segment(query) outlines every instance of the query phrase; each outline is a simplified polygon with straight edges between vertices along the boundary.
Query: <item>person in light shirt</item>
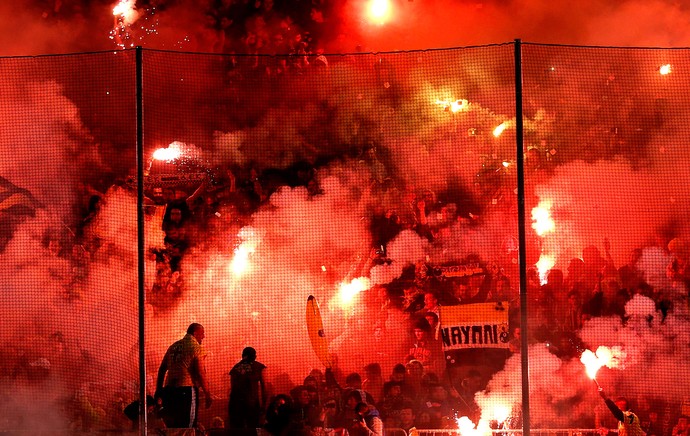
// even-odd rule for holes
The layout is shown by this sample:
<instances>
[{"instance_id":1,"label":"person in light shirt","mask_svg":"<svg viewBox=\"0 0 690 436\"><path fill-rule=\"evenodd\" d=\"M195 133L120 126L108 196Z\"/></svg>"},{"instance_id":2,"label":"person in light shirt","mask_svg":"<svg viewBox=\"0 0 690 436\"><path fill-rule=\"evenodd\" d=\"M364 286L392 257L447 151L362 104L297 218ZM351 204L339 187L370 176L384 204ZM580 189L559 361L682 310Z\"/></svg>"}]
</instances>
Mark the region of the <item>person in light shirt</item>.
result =
<instances>
[{"instance_id":1,"label":"person in light shirt","mask_svg":"<svg viewBox=\"0 0 690 436\"><path fill-rule=\"evenodd\" d=\"M158 371L155 399L161 403L163 420L168 428L193 428L197 425L198 403L198 397L200 388L204 392L206 409L211 406L212 400L206 377L205 364L206 353L201 344L205 336L204 326L193 322L188 328L185 336L171 345L166 352Z\"/></svg>"}]
</instances>

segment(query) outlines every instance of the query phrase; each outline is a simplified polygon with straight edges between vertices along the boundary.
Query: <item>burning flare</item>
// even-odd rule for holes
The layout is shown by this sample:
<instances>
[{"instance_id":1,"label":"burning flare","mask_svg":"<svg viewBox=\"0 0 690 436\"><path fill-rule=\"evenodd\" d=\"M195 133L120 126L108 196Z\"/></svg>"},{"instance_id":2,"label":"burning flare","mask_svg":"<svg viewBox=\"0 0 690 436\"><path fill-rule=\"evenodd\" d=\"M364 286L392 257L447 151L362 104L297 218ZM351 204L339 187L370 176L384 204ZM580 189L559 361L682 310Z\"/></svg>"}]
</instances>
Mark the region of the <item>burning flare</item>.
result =
<instances>
[{"instance_id":1,"label":"burning flare","mask_svg":"<svg viewBox=\"0 0 690 436\"><path fill-rule=\"evenodd\" d=\"M251 265L250 261L251 257L255 252L259 242L258 236L253 228L249 227L243 227L237 236L244 241L235 249L233 258L230 264L230 269L235 277L240 277L246 273L250 269Z\"/></svg>"},{"instance_id":2,"label":"burning flare","mask_svg":"<svg viewBox=\"0 0 690 436\"><path fill-rule=\"evenodd\" d=\"M183 154L181 147L179 146L182 144L176 141L171 143L167 148L160 148L156 150L153 154L153 159L169 162L180 158Z\"/></svg>"},{"instance_id":3,"label":"burning flare","mask_svg":"<svg viewBox=\"0 0 690 436\"><path fill-rule=\"evenodd\" d=\"M370 280L366 277L354 278L349 284L344 282L339 285L339 294L342 307L345 308L349 307L352 304L354 297L362 291L369 289L371 286Z\"/></svg>"},{"instance_id":4,"label":"burning flare","mask_svg":"<svg viewBox=\"0 0 690 436\"><path fill-rule=\"evenodd\" d=\"M484 420L480 420L479 424L477 426L466 416L461 417L456 419L459 432L462 436L490 436L492 432L488 422Z\"/></svg>"},{"instance_id":5,"label":"burning flare","mask_svg":"<svg viewBox=\"0 0 690 436\"><path fill-rule=\"evenodd\" d=\"M510 417L511 408L503 404L495 404L490 411L491 418L501 424L505 421Z\"/></svg>"},{"instance_id":6,"label":"burning flare","mask_svg":"<svg viewBox=\"0 0 690 436\"><path fill-rule=\"evenodd\" d=\"M551 232L555 230L555 223L551 217L550 210L551 206L550 202L541 202L538 206L532 209L531 215L533 220L532 227L539 236L542 236L546 233Z\"/></svg>"},{"instance_id":7,"label":"burning flare","mask_svg":"<svg viewBox=\"0 0 690 436\"><path fill-rule=\"evenodd\" d=\"M596 353L586 349L582 354L580 360L584 364L587 374L590 379L594 380L598 371L602 366L606 366L610 368L615 368L622 367L625 354L620 347L611 347L601 346L597 348Z\"/></svg>"},{"instance_id":8,"label":"burning flare","mask_svg":"<svg viewBox=\"0 0 690 436\"><path fill-rule=\"evenodd\" d=\"M379 24L383 24L390 18L391 12L391 7L390 0L369 0L367 8L368 15L370 20L374 22Z\"/></svg>"},{"instance_id":9,"label":"burning flare","mask_svg":"<svg viewBox=\"0 0 690 436\"><path fill-rule=\"evenodd\" d=\"M505 121L496 127L493 131L493 136L495 137L499 137L504 132L507 127L509 127L510 123L509 121Z\"/></svg>"},{"instance_id":10,"label":"burning flare","mask_svg":"<svg viewBox=\"0 0 690 436\"><path fill-rule=\"evenodd\" d=\"M121 0L113 9L113 15L117 18L118 16L121 20L123 25L128 26L134 23L139 17L139 13L136 8L136 0Z\"/></svg>"},{"instance_id":11,"label":"burning flare","mask_svg":"<svg viewBox=\"0 0 690 436\"><path fill-rule=\"evenodd\" d=\"M670 64L666 64L661 66L660 65L659 72L661 75L667 75L671 73L672 71L672 67Z\"/></svg>"},{"instance_id":12,"label":"burning flare","mask_svg":"<svg viewBox=\"0 0 690 436\"><path fill-rule=\"evenodd\" d=\"M539 260L535 265L539 274L540 282L543 285L547 283L547 273L555 266L555 261L552 256L547 255L542 253Z\"/></svg>"},{"instance_id":13,"label":"burning flare","mask_svg":"<svg viewBox=\"0 0 690 436\"><path fill-rule=\"evenodd\" d=\"M461 111L465 111L469 110L469 104L468 100L462 99L457 100L453 101L449 100L443 100L437 99L434 103L440 106L446 111L450 111L454 113Z\"/></svg>"}]
</instances>

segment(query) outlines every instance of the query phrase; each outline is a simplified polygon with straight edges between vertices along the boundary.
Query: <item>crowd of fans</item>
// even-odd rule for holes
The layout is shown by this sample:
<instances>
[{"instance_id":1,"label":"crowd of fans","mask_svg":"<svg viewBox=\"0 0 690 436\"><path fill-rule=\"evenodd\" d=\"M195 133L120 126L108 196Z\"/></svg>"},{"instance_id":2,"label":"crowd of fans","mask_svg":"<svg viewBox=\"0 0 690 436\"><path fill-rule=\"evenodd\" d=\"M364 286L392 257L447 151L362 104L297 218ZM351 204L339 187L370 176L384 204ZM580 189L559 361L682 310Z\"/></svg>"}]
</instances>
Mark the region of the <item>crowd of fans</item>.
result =
<instances>
[{"instance_id":1,"label":"crowd of fans","mask_svg":"<svg viewBox=\"0 0 690 436\"><path fill-rule=\"evenodd\" d=\"M552 269L543 284L537 269L528 270L527 285L529 329L525 337L519 323L520 304L516 267L473 254L456 263L481 266L462 277L445 277L436 266L423 261L406 268L398 279L363 292L365 303L379 314L370 335L380 334L388 317L402 314L409 344L388 372L375 357L360 371L345 375L335 369L311 371L300 385L287 392L270 392L262 424L270 434L320 434L328 429L347 428L350 434L368 434L381 428L424 429L456 427L455 417L468 416L476 423L481 413L474 397L510 355L521 351L521 341L549 343L551 352L563 360L577 359L585 347L578 334L585 320L612 315L626 321L625 304L637 294L652 298L663 318L671 312L687 314L690 283L690 245L680 238L668 237L657 247L672 256L667 268L668 289L654 288L638 265L643 246L632 251L626 265L614 265L608 240L603 242L603 252L595 245L584 247L580 257L569 260L566 270ZM184 293L184 256L191 248L205 245L208 235L234 227L239 230L280 185L305 186L312 197L320 194L316 167L305 162L287 170L251 167L217 168L198 186L167 184L147 187L146 209L150 219L158 219L164 236L164 246L148 252L156 273L146 290L148 302L158 311L165 311L176 305ZM280 3L264 0L251 2L215 1L205 4L212 43L209 51L244 55L231 58L228 70L232 73L242 58L250 69L271 75L303 70L310 65L328 65L318 42L335 30L327 23L336 6L321 1ZM386 174L380 174L367 185L383 202L370 212L372 246L359 272L364 276L371 266L389 263L385 246L404 230L412 231L433 244L443 245L460 226L471 226L478 218L461 207L455 198L420 187L403 186ZM439 307L487 302L508 303L511 332L508 351L499 355L486 352L459 354L457 366L448 363L441 346ZM67 300L80 300L92 263L109 254L98 229L102 228L100 213L108 185L82 187L81 222L74 230L46 236L45 245L54 255L68 260L71 268L64 281ZM635 406L648 436L687 436L687 405L671 404L656 398L637 398ZM74 428L128 428L127 401L120 400L100 409L89 403L88 393L79 390L66 409ZM47 359L27 355L19 359L10 376L31 381L48 378L50 365ZM581 428L616 427L604 419L605 412L572 424ZM478 210L489 207L502 189L501 182L488 182L481 189L489 194ZM60 332L51 333L48 348L58 355L65 342ZM217 416L205 423L210 433L225 427L226 416ZM380 166L373 148L360 156L373 168ZM150 1L144 7L166 8L165 2ZM260 55L292 54L280 59Z\"/></svg>"},{"instance_id":2,"label":"crowd of fans","mask_svg":"<svg viewBox=\"0 0 690 436\"><path fill-rule=\"evenodd\" d=\"M279 75L288 71L298 72L310 65L327 65L329 61L323 56L325 44L342 38L341 20L342 8L346 2L317 0L285 1L279 0L209 0L185 3L174 0L139 0L135 4L139 19L130 25L122 16L116 16L111 38L120 48L129 48L138 45L160 48L232 55L228 59L227 66L232 75L239 73L236 69L240 64L253 74L264 73L270 76ZM98 2L51 0L39 4L37 11L47 20L80 22L95 14L108 13L117 2L103 0ZM180 25L173 35L168 27ZM280 59L271 57L281 55Z\"/></svg>"},{"instance_id":3,"label":"crowd of fans","mask_svg":"<svg viewBox=\"0 0 690 436\"><path fill-rule=\"evenodd\" d=\"M652 298L663 318L670 312L687 313L687 291L690 280L690 247L677 237L662 247L672 258L666 270L671 289L658 289L649 284L638 264L643 249L632 250L628 263L617 267L611 258L609 241L603 241L603 255L596 246L584 247L581 257L570 260L566 271L550 269L543 284L536 269L528 270L528 297L529 335L521 336L519 317L520 309L516 278L499 264L471 255L459 263L475 265L462 277L446 277L437 266L423 262L407 267L399 278L386 285L377 285L362 294L362 304L378 315L371 335L381 334L388 317L402 314L405 323L409 346L397 357L398 363L387 373L372 353L372 361L359 372L343 375L338 368L314 371L288 393L272 391L262 423L270 434L322 434L326 429L349 428L351 435L375 427L415 429L455 428L457 417L468 416L476 423L481 414L474 398L510 355L521 351L521 340L546 343L553 354L564 360L577 359L586 346L578 336L585 320L612 315L626 321L625 304L637 294ZM185 289L182 274L186 251L209 238L201 237L231 226L241 227L258 208L265 204L280 183L269 183L264 172L251 167L219 169L198 186L148 186L146 206L150 219L158 219L165 236L163 248L149 252L156 266L155 279L147 288L147 299L157 310L164 311L177 304ZM373 265L387 263L386 245L403 230L410 230L436 244L449 237L451 226L470 219L452 202L439 200L437 194L428 190L404 190L388 179L372 180L371 187L390 200L382 209L372 210L370 219L374 246L362 269L363 273ZM442 351L439 320L440 307L485 302L508 303L511 335L507 350L498 354L482 351L460 353L452 366ZM108 246L103 246L96 229L103 196L93 188L85 188L84 220L75 233L74 245L66 246L48 241L51 250L72 261L72 278L66 287L68 299L79 299L79 285L88 275L89 264ZM684 405L667 403L656 398L638 398L635 405L648 435L668 436ZM99 412L81 395L76 396L74 425L90 428L94 424L123 427L123 401L106 412ZM320 194L316 174L318 169L305 164L281 174L282 184L305 186L313 197ZM602 412L573 423L579 427L615 427ZM218 415L205 425L223 428L227 417ZM15 377L36 370L28 361L16 370Z\"/></svg>"},{"instance_id":4,"label":"crowd of fans","mask_svg":"<svg viewBox=\"0 0 690 436\"><path fill-rule=\"evenodd\" d=\"M289 70L298 72L312 63L327 66L328 62L323 55L324 51L320 42L327 37L334 37L333 32L337 31L333 23L327 24L326 20L333 12L335 4L319 0L299 2L283 2L270 0L240 2L224 1L211 2L207 7L207 14L209 25L215 36L213 46L208 48L218 53L249 55L251 69L260 69L268 75L279 75ZM272 59L264 55L290 55L279 59ZM239 58L233 57L230 66L236 66Z\"/></svg>"}]
</instances>

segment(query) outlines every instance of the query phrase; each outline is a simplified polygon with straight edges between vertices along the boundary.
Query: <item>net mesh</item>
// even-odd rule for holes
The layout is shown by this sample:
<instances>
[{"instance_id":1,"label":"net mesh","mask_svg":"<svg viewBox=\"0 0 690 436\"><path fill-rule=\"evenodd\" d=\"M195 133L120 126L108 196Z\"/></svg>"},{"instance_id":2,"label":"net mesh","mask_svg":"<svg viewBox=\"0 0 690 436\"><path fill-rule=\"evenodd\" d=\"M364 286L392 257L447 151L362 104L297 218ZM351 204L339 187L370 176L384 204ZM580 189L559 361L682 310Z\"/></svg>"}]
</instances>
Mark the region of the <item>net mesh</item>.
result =
<instances>
[{"instance_id":1,"label":"net mesh","mask_svg":"<svg viewBox=\"0 0 690 436\"><path fill-rule=\"evenodd\" d=\"M124 184L128 172L136 166L134 148L135 132L133 52L105 54L3 59L0 89L1 132L0 243L3 290L2 295L3 341L9 349L2 359L2 431L22 430L45 431L75 427L93 431L110 424L126 392L136 392L138 372L136 266L136 197Z\"/></svg>"},{"instance_id":2,"label":"net mesh","mask_svg":"<svg viewBox=\"0 0 690 436\"><path fill-rule=\"evenodd\" d=\"M667 434L674 426L687 398L687 385L673 383L677 371L685 371L684 358L660 350L655 344L666 343L667 351L687 348L665 332L668 326L679 321L678 328L687 332L688 297L683 268L685 229L682 218L688 206L686 195L679 189L687 175L684 141L689 131L682 117L689 103L681 89L686 79L687 62L684 50L598 48L525 45L523 61L524 70L526 165L526 210L532 214L532 241L528 243L528 264L543 263L531 286L530 331L537 342L530 366L549 369L559 376L549 381L533 374L530 378L536 404L530 408L535 426L558 426L575 421L591 423L592 413L597 427L616 428L616 420L601 401L591 408L579 407L564 416L558 408L579 395L592 395L594 384L586 377L576 377L581 371L580 354L585 350L596 352L602 364L612 357L595 375L609 397L626 396L649 434Z\"/></svg>"},{"instance_id":3,"label":"net mesh","mask_svg":"<svg viewBox=\"0 0 690 436\"><path fill-rule=\"evenodd\" d=\"M306 427L349 427L355 417L348 399L361 388L370 393L385 427L409 430L408 409L419 429L437 429L479 425L481 431L522 428L522 364L529 362L530 428L580 430L616 426L579 358L586 349L611 358L596 375L607 396L629 396L646 431L666 435L682 412L688 386L676 378L687 370L686 212L684 139L686 135L685 51L522 45L523 153L518 163L514 43L479 47L411 52L289 56L212 55L146 50L142 51L143 181L137 178L136 52L129 51L1 60L0 103L0 253L5 344L13 351L4 355L0 431L125 431L137 428L126 407L138 399L140 350L146 367L146 393L164 398L164 407L149 414L149 429L182 425L165 414L167 397L159 385L194 384L176 376L173 343L182 339L191 323L203 324L186 339L203 343L205 379L214 401L195 418L203 427L260 427L251 406L259 386L247 382L242 350L252 346L263 366L268 429L286 420L290 432ZM520 323L518 166L524 166L527 327ZM144 237L144 317L138 315L138 237ZM137 183L144 190L143 236L137 232ZM286 394L290 409L278 408L279 394ZM521 355L523 339L530 345L527 359Z\"/></svg>"}]
</instances>

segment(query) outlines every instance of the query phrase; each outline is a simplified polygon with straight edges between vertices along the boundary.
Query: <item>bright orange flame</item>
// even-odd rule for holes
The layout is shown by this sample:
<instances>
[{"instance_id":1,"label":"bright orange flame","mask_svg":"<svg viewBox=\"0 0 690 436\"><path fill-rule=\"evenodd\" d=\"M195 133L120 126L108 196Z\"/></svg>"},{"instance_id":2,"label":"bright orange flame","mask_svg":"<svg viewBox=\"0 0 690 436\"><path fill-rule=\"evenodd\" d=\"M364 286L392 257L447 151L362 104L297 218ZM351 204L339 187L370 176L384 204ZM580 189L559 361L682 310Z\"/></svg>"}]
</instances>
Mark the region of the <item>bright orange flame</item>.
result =
<instances>
[{"instance_id":1,"label":"bright orange flame","mask_svg":"<svg viewBox=\"0 0 690 436\"><path fill-rule=\"evenodd\" d=\"M453 101L449 100L444 100L436 99L435 104L439 105L445 110L449 110L454 113L461 111L467 111L469 108L469 104L468 100L462 99L457 100Z\"/></svg>"},{"instance_id":2,"label":"bright orange flame","mask_svg":"<svg viewBox=\"0 0 690 436\"><path fill-rule=\"evenodd\" d=\"M555 260L551 256L541 253L539 261L535 265L539 274L541 285L546 284L547 280L547 275L548 271L552 269L555 264Z\"/></svg>"},{"instance_id":3,"label":"bright orange flame","mask_svg":"<svg viewBox=\"0 0 690 436\"><path fill-rule=\"evenodd\" d=\"M502 123L493 130L493 136L495 137L499 137L505 130L509 125L509 122L507 121Z\"/></svg>"},{"instance_id":4,"label":"bright orange flame","mask_svg":"<svg viewBox=\"0 0 690 436\"><path fill-rule=\"evenodd\" d=\"M586 350L582 353L580 361L584 364L587 374L590 379L595 379L598 371L602 366L606 366L610 368L614 368L621 367L625 356L625 354L620 347L611 347L601 346L597 348L596 353L589 350Z\"/></svg>"},{"instance_id":5,"label":"bright orange flame","mask_svg":"<svg viewBox=\"0 0 690 436\"><path fill-rule=\"evenodd\" d=\"M246 244L242 244L235 249L235 255L232 260L230 266L232 271L235 276L239 277L246 273L250 266L250 262L249 257L255 251L255 247Z\"/></svg>"},{"instance_id":6,"label":"bright orange flame","mask_svg":"<svg viewBox=\"0 0 690 436\"><path fill-rule=\"evenodd\" d=\"M181 157L183 153L178 142L173 142L166 148L160 148L156 150L153 154L153 158L157 160L166 161L170 162Z\"/></svg>"},{"instance_id":7,"label":"bright orange flame","mask_svg":"<svg viewBox=\"0 0 690 436\"><path fill-rule=\"evenodd\" d=\"M379 24L383 24L390 18L391 12L391 7L390 0L370 0L368 6L368 15L371 21L375 22Z\"/></svg>"},{"instance_id":8,"label":"bright orange flame","mask_svg":"<svg viewBox=\"0 0 690 436\"><path fill-rule=\"evenodd\" d=\"M367 277L354 278L349 284L344 282L340 284L339 288L340 292L339 295L340 295L341 305L345 308L349 307L353 301L355 296L361 292L370 288L371 286L370 281Z\"/></svg>"},{"instance_id":9,"label":"bright orange flame","mask_svg":"<svg viewBox=\"0 0 690 436\"><path fill-rule=\"evenodd\" d=\"M659 69L659 73L662 75L666 75L671 73L672 71L672 66L669 64L664 64L666 65L662 65Z\"/></svg>"},{"instance_id":10,"label":"bright orange flame","mask_svg":"<svg viewBox=\"0 0 690 436\"><path fill-rule=\"evenodd\" d=\"M491 414L492 419L496 420L499 424L504 422L510 416L511 408L503 404L497 404L492 407Z\"/></svg>"},{"instance_id":11,"label":"bright orange flame","mask_svg":"<svg viewBox=\"0 0 690 436\"><path fill-rule=\"evenodd\" d=\"M550 202L541 202L537 207L533 208L531 213L533 221L532 227L539 236L542 236L546 233L551 232L555 230L555 224L550 214L550 210L551 206Z\"/></svg>"},{"instance_id":12,"label":"bright orange flame","mask_svg":"<svg viewBox=\"0 0 690 436\"><path fill-rule=\"evenodd\" d=\"M113 16L120 16L124 25L130 25L134 23L137 19L139 15L138 11L136 9L136 0L121 0L113 9Z\"/></svg>"},{"instance_id":13,"label":"bright orange flame","mask_svg":"<svg viewBox=\"0 0 690 436\"><path fill-rule=\"evenodd\" d=\"M490 436L492 433L491 429L486 421L482 419L477 426L466 416L461 417L456 419L456 421L460 435L465 436Z\"/></svg>"},{"instance_id":14,"label":"bright orange flame","mask_svg":"<svg viewBox=\"0 0 690 436\"><path fill-rule=\"evenodd\" d=\"M475 426L475 424L466 416L464 416L457 419L458 429L459 429L461 434L463 435L467 435L471 433L476 431Z\"/></svg>"},{"instance_id":15,"label":"bright orange flame","mask_svg":"<svg viewBox=\"0 0 690 436\"><path fill-rule=\"evenodd\" d=\"M245 227L240 230L239 237L244 241L234 250L234 256L230 264L230 270L236 277L240 277L246 273L250 269L251 265L250 258L255 253L258 243L258 239L254 230L250 227Z\"/></svg>"}]
</instances>

